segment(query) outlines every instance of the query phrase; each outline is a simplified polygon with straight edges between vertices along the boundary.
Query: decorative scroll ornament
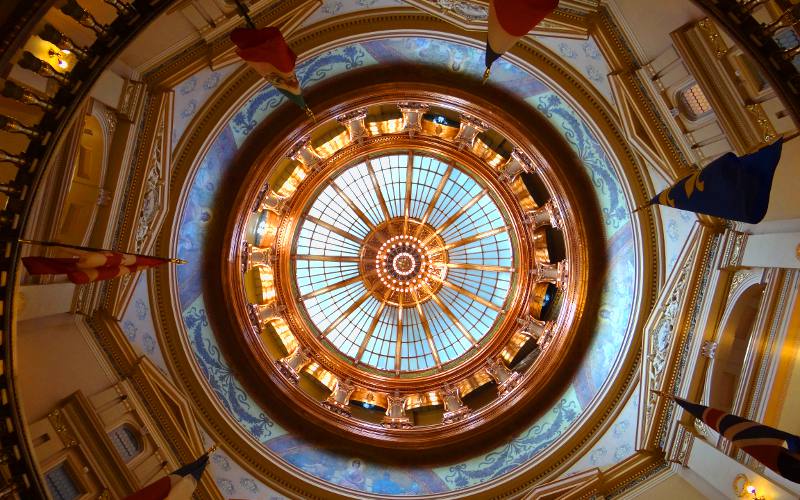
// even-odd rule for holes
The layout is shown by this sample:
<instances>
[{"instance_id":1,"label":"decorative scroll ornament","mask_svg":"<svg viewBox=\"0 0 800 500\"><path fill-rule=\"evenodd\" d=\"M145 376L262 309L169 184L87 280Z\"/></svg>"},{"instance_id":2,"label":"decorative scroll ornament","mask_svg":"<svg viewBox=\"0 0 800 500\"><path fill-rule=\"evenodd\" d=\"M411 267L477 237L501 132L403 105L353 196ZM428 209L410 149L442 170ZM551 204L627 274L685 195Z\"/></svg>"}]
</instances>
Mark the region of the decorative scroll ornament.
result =
<instances>
[{"instance_id":1,"label":"decorative scroll ornament","mask_svg":"<svg viewBox=\"0 0 800 500\"><path fill-rule=\"evenodd\" d=\"M149 169L145 179L144 194L137 219L134 237L135 248L137 253L142 252L149 236L155 233L154 223L164 203L163 194L163 179L164 173L163 154L164 138L167 121L162 118L157 125L149 159Z\"/></svg>"},{"instance_id":2,"label":"decorative scroll ornament","mask_svg":"<svg viewBox=\"0 0 800 500\"><path fill-rule=\"evenodd\" d=\"M646 410L648 418L652 415L659 396L649 391L661 389L662 380L669 350L673 340L679 307L684 297L690 272L694 259L690 259L683 266L661 315L654 327L647 332L649 349L647 353L648 379L648 392Z\"/></svg>"}]
</instances>

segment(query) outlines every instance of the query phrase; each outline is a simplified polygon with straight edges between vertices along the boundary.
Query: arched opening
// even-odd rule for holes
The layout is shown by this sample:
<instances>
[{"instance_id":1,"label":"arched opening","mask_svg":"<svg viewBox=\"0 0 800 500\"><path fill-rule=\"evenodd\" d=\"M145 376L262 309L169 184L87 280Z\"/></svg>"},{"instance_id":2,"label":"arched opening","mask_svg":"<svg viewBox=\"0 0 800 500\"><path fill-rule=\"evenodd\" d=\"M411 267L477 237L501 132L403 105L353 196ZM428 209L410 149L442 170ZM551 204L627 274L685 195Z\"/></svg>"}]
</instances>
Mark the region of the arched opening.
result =
<instances>
[{"instance_id":1,"label":"arched opening","mask_svg":"<svg viewBox=\"0 0 800 500\"><path fill-rule=\"evenodd\" d=\"M84 122L74 166L72 179L69 179L70 185L69 191L64 204L59 222L58 240L63 242L81 245L87 237L92 225L97 208L101 182L104 150L104 134L99 122L94 116L86 116Z\"/></svg>"},{"instance_id":2,"label":"arched opening","mask_svg":"<svg viewBox=\"0 0 800 500\"><path fill-rule=\"evenodd\" d=\"M763 285L753 285L743 292L738 298L723 323L711 375L709 389L709 406L728 411L732 409L740 376L742 372L749 342L763 290Z\"/></svg>"},{"instance_id":3,"label":"arched opening","mask_svg":"<svg viewBox=\"0 0 800 500\"><path fill-rule=\"evenodd\" d=\"M127 424L123 424L109 432L109 436L115 448L125 463L129 462L134 458L140 454L143 448L141 439L139 433Z\"/></svg>"}]
</instances>

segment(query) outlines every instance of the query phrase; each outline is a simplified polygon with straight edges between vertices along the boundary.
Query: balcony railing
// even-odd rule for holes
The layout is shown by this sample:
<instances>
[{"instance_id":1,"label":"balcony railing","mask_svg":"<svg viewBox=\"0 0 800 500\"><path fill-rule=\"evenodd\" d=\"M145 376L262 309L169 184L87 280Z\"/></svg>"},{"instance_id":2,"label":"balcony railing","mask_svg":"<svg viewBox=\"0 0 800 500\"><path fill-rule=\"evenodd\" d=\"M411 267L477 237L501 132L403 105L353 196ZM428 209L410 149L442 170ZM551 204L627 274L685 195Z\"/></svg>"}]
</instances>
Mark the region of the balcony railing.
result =
<instances>
[{"instance_id":1,"label":"balcony railing","mask_svg":"<svg viewBox=\"0 0 800 500\"><path fill-rule=\"evenodd\" d=\"M173 2L169 0L103 0L117 11L114 19L108 24L100 23L74 0L57 3L59 9L85 29L90 30L95 37L91 46L81 47L48 23L34 33L31 28L39 23L54 2L33 0L21 4L1 28L0 74L10 74L10 61L16 61L17 66L55 81L58 90L51 96L7 80L2 95L41 109L41 117L37 123L26 123L11 116L0 115L0 130L24 135L28 145L19 152L0 151L0 161L16 169L13 180L0 186L0 194L7 198L5 210L0 211L0 313L2 317L0 324L0 414L3 424L0 428L0 497L47 498L46 490L36 466L23 418L13 375L15 342L14 296L20 248L19 243L37 186L54 152L58 139L102 72L134 37ZM21 52L27 38L37 36L62 49L68 49L78 60L71 71L64 74L29 52Z\"/></svg>"}]
</instances>

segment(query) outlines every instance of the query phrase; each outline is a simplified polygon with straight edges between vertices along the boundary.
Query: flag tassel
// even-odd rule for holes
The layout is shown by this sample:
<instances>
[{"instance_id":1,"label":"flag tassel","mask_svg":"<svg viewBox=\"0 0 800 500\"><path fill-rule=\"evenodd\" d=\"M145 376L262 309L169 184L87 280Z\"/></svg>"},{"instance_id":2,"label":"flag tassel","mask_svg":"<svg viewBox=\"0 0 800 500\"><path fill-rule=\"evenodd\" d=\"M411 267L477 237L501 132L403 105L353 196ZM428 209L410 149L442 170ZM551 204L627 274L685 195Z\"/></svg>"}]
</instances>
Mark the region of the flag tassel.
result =
<instances>
[{"instance_id":1,"label":"flag tassel","mask_svg":"<svg viewBox=\"0 0 800 500\"><path fill-rule=\"evenodd\" d=\"M35 245L47 247L59 247L68 248L90 252L116 252L112 250L90 247L81 246L63 243L38 240L30 240L19 238L19 243L31 245ZM186 264L188 261L177 258L168 258L154 257L157 258L162 259L175 264ZM131 253L132 256L146 258L154 258L153 256L141 254L135 254Z\"/></svg>"}]
</instances>

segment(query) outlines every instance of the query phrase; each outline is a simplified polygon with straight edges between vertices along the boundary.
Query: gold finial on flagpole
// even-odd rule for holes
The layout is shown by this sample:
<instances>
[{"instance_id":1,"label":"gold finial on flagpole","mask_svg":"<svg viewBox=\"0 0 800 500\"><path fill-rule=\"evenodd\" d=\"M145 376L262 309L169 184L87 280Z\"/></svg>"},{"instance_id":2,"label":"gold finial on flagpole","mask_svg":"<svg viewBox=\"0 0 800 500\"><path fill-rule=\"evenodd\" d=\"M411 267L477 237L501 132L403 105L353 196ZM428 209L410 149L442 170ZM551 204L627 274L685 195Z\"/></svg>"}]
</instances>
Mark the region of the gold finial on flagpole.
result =
<instances>
[{"instance_id":1,"label":"gold finial on flagpole","mask_svg":"<svg viewBox=\"0 0 800 500\"><path fill-rule=\"evenodd\" d=\"M635 208L631 213L631 215L632 215L642 210L651 206L653 205L650 203L646 203L648 204L641 205Z\"/></svg>"},{"instance_id":2,"label":"gold finial on flagpole","mask_svg":"<svg viewBox=\"0 0 800 500\"><path fill-rule=\"evenodd\" d=\"M205 453L206 455L210 455L214 453L217 449L217 445L216 444L212 444L212 445Z\"/></svg>"},{"instance_id":3,"label":"gold finial on flagpole","mask_svg":"<svg viewBox=\"0 0 800 500\"><path fill-rule=\"evenodd\" d=\"M491 67L486 67L485 71L484 71L482 80L481 85L486 84L491 74Z\"/></svg>"},{"instance_id":4,"label":"gold finial on flagpole","mask_svg":"<svg viewBox=\"0 0 800 500\"><path fill-rule=\"evenodd\" d=\"M189 263L186 260L178 258L168 258L169 262L171 263L180 264L178 265Z\"/></svg>"},{"instance_id":5,"label":"gold finial on flagpole","mask_svg":"<svg viewBox=\"0 0 800 500\"><path fill-rule=\"evenodd\" d=\"M313 122L315 125L317 122L317 121L313 112L307 105L306 106L304 109L306 114Z\"/></svg>"}]
</instances>

